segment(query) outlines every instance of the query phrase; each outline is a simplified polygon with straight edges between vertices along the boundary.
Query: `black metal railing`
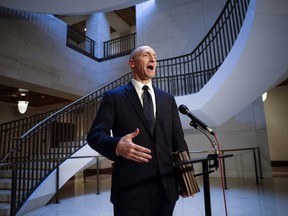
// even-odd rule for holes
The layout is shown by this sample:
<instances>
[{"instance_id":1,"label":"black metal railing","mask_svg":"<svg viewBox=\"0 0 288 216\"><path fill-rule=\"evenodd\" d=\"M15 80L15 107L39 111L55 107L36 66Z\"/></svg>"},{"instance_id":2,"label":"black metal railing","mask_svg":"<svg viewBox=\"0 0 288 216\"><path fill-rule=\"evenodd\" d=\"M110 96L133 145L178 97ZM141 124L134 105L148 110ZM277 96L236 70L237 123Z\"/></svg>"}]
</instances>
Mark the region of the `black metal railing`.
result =
<instances>
[{"instance_id":1,"label":"black metal railing","mask_svg":"<svg viewBox=\"0 0 288 216\"><path fill-rule=\"evenodd\" d=\"M121 55L126 55L128 54L135 48L136 44L136 33L134 33L129 35L117 38L112 40L106 41L102 44L104 45L103 52L103 58L105 58L105 59Z\"/></svg>"},{"instance_id":2,"label":"black metal railing","mask_svg":"<svg viewBox=\"0 0 288 216\"><path fill-rule=\"evenodd\" d=\"M48 117L55 112L56 112L56 110L54 111L50 111L45 113L34 115L24 118L9 122L1 124L0 125L0 160L4 160L5 162L5 157L8 157L8 153L12 151L15 147L14 145L15 139L19 137L26 132L31 128L44 119Z\"/></svg>"},{"instance_id":3,"label":"black metal railing","mask_svg":"<svg viewBox=\"0 0 288 216\"><path fill-rule=\"evenodd\" d=\"M22 206L28 198L47 176L50 173L59 165L57 161L61 161L61 158L67 158L86 144L86 137L98 108L102 96L105 91L125 84L131 79L131 72L86 96L85 96L51 115L37 124L22 135L16 135L13 144L13 148L4 158L1 163L13 163L20 160L27 161L25 160L33 161L33 163L24 163L14 171L13 178L16 181L12 189L14 195L11 204L12 212L16 213ZM189 54L173 58L158 61L157 76L153 79L154 85L174 95L183 95L198 92L211 78L216 72L228 54L239 33L242 24L248 7L249 0L229 0L226 4L215 24L198 46ZM53 158L59 159L48 163L41 161Z\"/></svg>"},{"instance_id":4,"label":"black metal railing","mask_svg":"<svg viewBox=\"0 0 288 216\"><path fill-rule=\"evenodd\" d=\"M97 56L96 53L96 42L92 39L76 31L69 26L67 26L67 35L66 46L67 46L93 59L100 62L106 60L129 54L135 47L136 45L136 33L131 34L111 40L103 42L103 56Z\"/></svg>"},{"instance_id":5,"label":"black metal railing","mask_svg":"<svg viewBox=\"0 0 288 216\"><path fill-rule=\"evenodd\" d=\"M91 58L99 59L95 56L95 41L88 37L72 29L71 27L67 26L67 33L66 46L67 46Z\"/></svg>"}]
</instances>

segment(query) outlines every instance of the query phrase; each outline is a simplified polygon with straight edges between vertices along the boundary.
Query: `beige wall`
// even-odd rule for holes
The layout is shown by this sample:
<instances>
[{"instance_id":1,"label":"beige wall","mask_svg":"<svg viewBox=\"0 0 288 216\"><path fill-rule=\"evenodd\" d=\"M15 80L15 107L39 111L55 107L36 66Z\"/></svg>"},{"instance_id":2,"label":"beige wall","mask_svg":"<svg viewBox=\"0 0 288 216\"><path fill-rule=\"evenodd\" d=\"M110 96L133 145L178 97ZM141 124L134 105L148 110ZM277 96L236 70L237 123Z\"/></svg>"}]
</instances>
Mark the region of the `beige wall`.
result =
<instances>
[{"instance_id":1,"label":"beige wall","mask_svg":"<svg viewBox=\"0 0 288 216\"><path fill-rule=\"evenodd\" d=\"M266 118L268 134L268 138L270 151L271 161L288 161L288 128L287 124L288 118L288 86L282 86L274 88L268 92L266 101L264 103Z\"/></svg>"},{"instance_id":2,"label":"beige wall","mask_svg":"<svg viewBox=\"0 0 288 216\"><path fill-rule=\"evenodd\" d=\"M264 106L261 98L259 98L226 122L218 127L212 128L215 132L220 145L220 150L225 150L249 148L259 147L262 167L263 175L265 177L272 177L270 158L265 118ZM226 152L226 154L232 154L234 156L226 159L226 166L227 176L239 178L242 177L255 177L253 151L249 150L250 151L238 151ZM202 133L194 129L184 131L186 140L189 144L189 149L193 151L213 150L208 139ZM195 158L207 155L207 153L202 154L194 153L190 155ZM220 172L216 171L212 176L220 176ZM194 168L201 170L201 164L199 164Z\"/></svg>"}]
</instances>

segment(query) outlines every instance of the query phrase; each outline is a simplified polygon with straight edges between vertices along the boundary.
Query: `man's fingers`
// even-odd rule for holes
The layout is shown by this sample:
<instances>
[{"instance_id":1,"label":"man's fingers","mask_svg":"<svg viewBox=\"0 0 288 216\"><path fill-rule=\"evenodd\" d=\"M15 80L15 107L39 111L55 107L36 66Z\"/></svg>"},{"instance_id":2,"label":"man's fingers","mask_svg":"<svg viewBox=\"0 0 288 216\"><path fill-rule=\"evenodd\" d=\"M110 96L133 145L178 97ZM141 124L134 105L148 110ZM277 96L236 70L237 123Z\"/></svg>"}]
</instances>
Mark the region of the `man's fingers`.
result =
<instances>
[{"instance_id":1,"label":"man's fingers","mask_svg":"<svg viewBox=\"0 0 288 216\"><path fill-rule=\"evenodd\" d=\"M149 149L136 144L133 145L135 145L134 148L137 152L142 153L150 154L151 152L151 150Z\"/></svg>"},{"instance_id":2,"label":"man's fingers","mask_svg":"<svg viewBox=\"0 0 288 216\"><path fill-rule=\"evenodd\" d=\"M149 154L151 154L151 150L142 146L135 144L132 140L139 134L139 130L138 127L135 131L121 138L117 146L116 151L118 154L119 155L124 157L125 158L133 160L139 162L149 162L149 160L153 157Z\"/></svg>"},{"instance_id":3,"label":"man's fingers","mask_svg":"<svg viewBox=\"0 0 288 216\"><path fill-rule=\"evenodd\" d=\"M152 158L151 154L150 156L151 150L140 146L136 144L132 144L127 152L122 155L126 158L139 162L145 163L149 162Z\"/></svg>"},{"instance_id":4,"label":"man's fingers","mask_svg":"<svg viewBox=\"0 0 288 216\"><path fill-rule=\"evenodd\" d=\"M139 162L147 162L152 158L150 154L151 152L151 150L147 148L143 147L140 146L136 144L132 144L131 147L127 153L126 157Z\"/></svg>"},{"instance_id":5,"label":"man's fingers","mask_svg":"<svg viewBox=\"0 0 288 216\"><path fill-rule=\"evenodd\" d=\"M149 149L136 144L133 144L133 149L137 151L137 152L141 152L150 154L151 152L151 150ZM137 127L136 130L134 132L130 134L131 136L130 138L132 139L136 137L136 135L137 137L139 133L139 129Z\"/></svg>"},{"instance_id":6,"label":"man's fingers","mask_svg":"<svg viewBox=\"0 0 288 216\"><path fill-rule=\"evenodd\" d=\"M146 158L134 155L133 156L132 155L130 159L137 162L144 163L148 163L149 161L149 159L146 159Z\"/></svg>"}]
</instances>

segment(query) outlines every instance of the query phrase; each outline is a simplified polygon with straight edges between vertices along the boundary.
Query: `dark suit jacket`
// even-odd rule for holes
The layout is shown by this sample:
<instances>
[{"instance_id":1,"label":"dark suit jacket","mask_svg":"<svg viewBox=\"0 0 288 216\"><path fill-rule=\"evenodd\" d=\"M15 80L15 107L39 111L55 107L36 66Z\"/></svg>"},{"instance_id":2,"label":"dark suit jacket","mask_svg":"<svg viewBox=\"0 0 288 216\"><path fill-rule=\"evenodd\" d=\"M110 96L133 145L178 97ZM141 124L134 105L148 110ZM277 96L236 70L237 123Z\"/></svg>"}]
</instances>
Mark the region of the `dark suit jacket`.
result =
<instances>
[{"instance_id":1,"label":"dark suit jacket","mask_svg":"<svg viewBox=\"0 0 288 216\"><path fill-rule=\"evenodd\" d=\"M114 162L112 177L111 202L122 206L141 205L141 201L137 202L144 195L151 191L151 186L155 179L160 176L164 189L170 201L175 202L178 198L178 190L173 168L171 153L178 150L188 150L187 145L185 141L176 103L173 96L159 89L154 88L156 103L156 123L154 137L151 133L145 120L142 106L133 84L131 82L124 86L105 92L100 106L87 138L88 144L94 149L101 154ZM138 127L140 131L138 136L133 139L133 142L142 146L149 148L152 152L152 160L148 163L139 163L117 156L116 151L117 144L121 137L133 132ZM113 137L109 135L112 128Z\"/></svg>"}]
</instances>

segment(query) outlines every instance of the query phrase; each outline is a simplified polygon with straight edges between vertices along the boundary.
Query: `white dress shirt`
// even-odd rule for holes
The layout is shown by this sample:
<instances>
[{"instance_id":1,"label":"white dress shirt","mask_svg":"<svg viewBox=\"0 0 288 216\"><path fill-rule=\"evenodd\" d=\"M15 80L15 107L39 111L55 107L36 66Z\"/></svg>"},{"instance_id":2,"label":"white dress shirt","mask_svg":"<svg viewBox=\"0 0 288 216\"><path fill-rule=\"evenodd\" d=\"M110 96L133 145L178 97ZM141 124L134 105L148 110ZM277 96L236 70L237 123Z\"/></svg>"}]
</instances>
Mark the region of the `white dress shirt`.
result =
<instances>
[{"instance_id":1,"label":"white dress shirt","mask_svg":"<svg viewBox=\"0 0 288 216\"><path fill-rule=\"evenodd\" d=\"M144 84L138 81L133 78L132 79L131 81L134 86L140 100L143 107L143 96L144 90L141 88L145 85ZM149 90L148 90L151 95L153 104L154 114L154 118L156 115L156 102L154 90L152 86L152 82L148 82L150 83L146 84L149 88Z\"/></svg>"}]
</instances>

